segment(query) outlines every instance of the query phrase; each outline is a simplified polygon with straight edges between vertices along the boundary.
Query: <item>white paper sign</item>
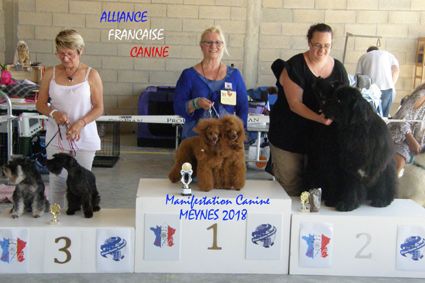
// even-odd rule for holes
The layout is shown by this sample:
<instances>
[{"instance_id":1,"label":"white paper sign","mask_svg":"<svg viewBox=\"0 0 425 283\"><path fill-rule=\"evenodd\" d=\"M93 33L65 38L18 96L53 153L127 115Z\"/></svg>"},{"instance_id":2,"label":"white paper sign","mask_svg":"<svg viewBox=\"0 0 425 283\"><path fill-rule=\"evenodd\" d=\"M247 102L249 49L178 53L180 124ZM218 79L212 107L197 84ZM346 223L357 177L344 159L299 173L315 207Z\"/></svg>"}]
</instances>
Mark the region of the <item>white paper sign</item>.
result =
<instances>
[{"instance_id":1,"label":"white paper sign","mask_svg":"<svg viewBox=\"0 0 425 283\"><path fill-rule=\"evenodd\" d=\"M177 216L173 214L168 215L164 214L145 214L144 239L145 239L144 246L144 258L147 260L179 260L180 256L180 248L181 222Z\"/></svg>"},{"instance_id":2,"label":"white paper sign","mask_svg":"<svg viewBox=\"0 0 425 283\"><path fill-rule=\"evenodd\" d=\"M332 224L322 223L301 223L300 227L299 240L299 263L300 267L316 267L320 268L325 267L331 267L332 263L333 251L333 228Z\"/></svg>"},{"instance_id":3,"label":"white paper sign","mask_svg":"<svg viewBox=\"0 0 425 283\"><path fill-rule=\"evenodd\" d=\"M398 227L397 239L396 256L396 268L402 270L408 270L425 271L425 226L412 226L402 225Z\"/></svg>"},{"instance_id":4,"label":"white paper sign","mask_svg":"<svg viewBox=\"0 0 425 283\"><path fill-rule=\"evenodd\" d=\"M231 105L235 106L237 102L237 95L236 91L228 90L221 90L220 95L221 93L221 101L220 99L221 104L226 105Z\"/></svg>"},{"instance_id":5,"label":"white paper sign","mask_svg":"<svg viewBox=\"0 0 425 283\"><path fill-rule=\"evenodd\" d=\"M250 214L247 222L246 245L246 259L251 260L280 260L282 251L282 215L278 214L274 215L268 214Z\"/></svg>"},{"instance_id":6,"label":"white paper sign","mask_svg":"<svg viewBox=\"0 0 425 283\"><path fill-rule=\"evenodd\" d=\"M29 243L28 230L24 228L10 228L8 229L0 229L0 273L24 273L28 272L29 252Z\"/></svg>"},{"instance_id":7,"label":"white paper sign","mask_svg":"<svg viewBox=\"0 0 425 283\"><path fill-rule=\"evenodd\" d=\"M43 257L44 261L44 272L49 273L74 273L81 270L82 266L82 258L81 237L82 237L80 229L62 227L62 228L47 229L44 242L45 252Z\"/></svg>"},{"instance_id":8,"label":"white paper sign","mask_svg":"<svg viewBox=\"0 0 425 283\"><path fill-rule=\"evenodd\" d=\"M107 273L118 272L134 272L133 266L134 256L132 230L128 228L114 229L97 229L96 244L97 248L96 255L97 272L103 272Z\"/></svg>"}]
</instances>

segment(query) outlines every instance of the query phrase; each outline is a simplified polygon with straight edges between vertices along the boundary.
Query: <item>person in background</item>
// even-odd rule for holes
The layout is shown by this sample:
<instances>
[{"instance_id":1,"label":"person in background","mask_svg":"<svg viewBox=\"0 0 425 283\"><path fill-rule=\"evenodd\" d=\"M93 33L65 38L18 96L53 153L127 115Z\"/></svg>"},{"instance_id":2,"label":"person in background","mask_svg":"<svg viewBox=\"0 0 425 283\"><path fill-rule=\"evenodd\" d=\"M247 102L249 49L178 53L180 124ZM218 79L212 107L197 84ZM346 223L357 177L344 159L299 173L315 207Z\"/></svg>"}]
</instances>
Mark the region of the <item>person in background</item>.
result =
<instances>
[{"instance_id":1,"label":"person in background","mask_svg":"<svg viewBox=\"0 0 425 283\"><path fill-rule=\"evenodd\" d=\"M299 195L303 189L303 175L307 143L310 134L319 124L330 125L332 120L325 118L323 114L319 114L319 106L312 89L315 80L320 77L330 82L338 81L345 85L349 85L347 72L341 62L330 56L333 32L329 24L319 23L310 27L307 33L308 50L292 57L286 62L280 59L276 60L272 65L272 69L277 79L278 98L271 110L270 117L269 137L271 153L273 174L289 195Z\"/></svg>"},{"instance_id":2,"label":"person in background","mask_svg":"<svg viewBox=\"0 0 425 283\"><path fill-rule=\"evenodd\" d=\"M91 171L96 150L100 150L100 139L95 121L103 112L103 84L98 72L85 64L80 60L84 50L84 41L82 37L77 31L71 29L62 31L55 37L56 53L60 63L53 67L47 68L41 83L36 107L38 112L49 117L46 126L46 134L47 158L51 159L53 154L61 152L72 154L80 165ZM64 198L66 190L66 183L67 173L64 169L58 177L50 172L49 179L50 190L49 195L49 201L64 206Z\"/></svg>"},{"instance_id":3,"label":"person in background","mask_svg":"<svg viewBox=\"0 0 425 283\"><path fill-rule=\"evenodd\" d=\"M225 65L222 61L223 54L227 51L225 38L222 30L218 27L214 26L207 29L203 32L199 43L203 56L202 60L194 66L184 70L177 82L174 101L174 113L185 118L185 124L183 125L182 136L183 139L197 134L192 130L201 118L219 117L230 114L236 114L243 122L246 128L248 109L248 103L246 87L241 74L237 68Z\"/></svg>"},{"instance_id":4,"label":"person in background","mask_svg":"<svg viewBox=\"0 0 425 283\"><path fill-rule=\"evenodd\" d=\"M417 87L412 94L402 99L401 106L394 116L393 119L414 120L418 120L423 122L415 122L409 121L401 122L393 122L389 121L388 127L392 136L395 145L396 155L395 153L396 166L399 177L403 175L404 168L406 163L410 163L413 159L414 156L420 153L424 150L425 142L425 83Z\"/></svg>"},{"instance_id":5,"label":"person in background","mask_svg":"<svg viewBox=\"0 0 425 283\"><path fill-rule=\"evenodd\" d=\"M357 64L356 73L369 76L374 84L378 86L381 91L381 100L383 116L388 117L395 94L395 85L399 75L399 63L395 56L388 51L380 50L376 46L372 46L367 49L367 53L361 56Z\"/></svg>"}]
</instances>

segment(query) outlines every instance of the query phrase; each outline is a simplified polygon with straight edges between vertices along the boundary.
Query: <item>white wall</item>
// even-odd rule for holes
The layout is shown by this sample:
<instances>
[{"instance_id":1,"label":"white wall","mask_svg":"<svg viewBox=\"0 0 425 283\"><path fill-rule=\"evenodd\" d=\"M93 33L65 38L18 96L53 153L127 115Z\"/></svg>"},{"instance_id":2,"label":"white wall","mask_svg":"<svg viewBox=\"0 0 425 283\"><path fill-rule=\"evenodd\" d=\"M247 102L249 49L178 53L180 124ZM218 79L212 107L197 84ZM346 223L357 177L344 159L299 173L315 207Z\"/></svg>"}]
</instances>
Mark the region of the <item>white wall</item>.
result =
<instances>
[{"instance_id":1,"label":"white wall","mask_svg":"<svg viewBox=\"0 0 425 283\"><path fill-rule=\"evenodd\" d=\"M345 38L346 33L383 36L382 47L396 55L400 62L401 68L400 78L397 84L398 99L411 91L413 86L413 65L417 38L425 35L425 1L421 0L201 0L130 0L126 1L116 0L0 0L0 62L4 53L4 34L5 18L2 14L2 1L11 1L19 3L15 18L18 39L26 40L30 46L32 61L39 61L46 65L57 64L53 40L56 34L63 28L76 28L86 40L86 50L83 60L100 71L105 87L105 106L108 114L137 114L137 97L147 85L174 85L182 69L198 62L201 56L198 44L201 31L212 25L221 25L225 32L231 56L223 58L227 64L233 63L242 70L249 88L259 85L273 85L275 81L270 69L270 64L278 57L285 59L307 48L306 33L309 26L314 23L325 22L331 25L335 32L332 55L342 61ZM122 29L131 28L165 28L165 39L161 41L118 41L108 40L108 31L112 28ZM148 21L144 23L100 23L100 14L104 11L148 11ZM368 46L376 43L376 39L350 38L347 45L346 66L348 72L353 73L358 58ZM130 48L136 45L170 46L169 58L130 58L129 53ZM6 19L15 16L7 14Z\"/></svg>"},{"instance_id":2,"label":"white wall","mask_svg":"<svg viewBox=\"0 0 425 283\"><path fill-rule=\"evenodd\" d=\"M5 55L4 57L5 51L5 35L4 24L5 20L4 19L4 15L3 0L0 0L0 63L3 64L4 64L5 60Z\"/></svg>"}]
</instances>

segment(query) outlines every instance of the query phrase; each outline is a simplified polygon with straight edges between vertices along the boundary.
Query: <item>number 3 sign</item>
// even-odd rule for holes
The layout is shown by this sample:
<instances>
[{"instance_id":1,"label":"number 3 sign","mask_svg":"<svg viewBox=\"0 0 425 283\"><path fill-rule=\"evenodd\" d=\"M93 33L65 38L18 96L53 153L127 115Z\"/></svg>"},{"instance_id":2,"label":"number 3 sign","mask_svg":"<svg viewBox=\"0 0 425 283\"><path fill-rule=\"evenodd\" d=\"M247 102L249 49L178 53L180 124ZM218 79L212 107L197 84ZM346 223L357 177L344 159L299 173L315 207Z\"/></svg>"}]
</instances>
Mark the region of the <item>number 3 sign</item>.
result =
<instances>
[{"instance_id":1,"label":"number 3 sign","mask_svg":"<svg viewBox=\"0 0 425 283\"><path fill-rule=\"evenodd\" d=\"M50 273L52 272L59 273L75 272L75 270L81 270L82 266L80 265L84 264L83 259L81 243L82 235L82 230L74 229L65 229L54 229L49 231L46 235L44 244L46 253L44 257L44 271Z\"/></svg>"}]
</instances>

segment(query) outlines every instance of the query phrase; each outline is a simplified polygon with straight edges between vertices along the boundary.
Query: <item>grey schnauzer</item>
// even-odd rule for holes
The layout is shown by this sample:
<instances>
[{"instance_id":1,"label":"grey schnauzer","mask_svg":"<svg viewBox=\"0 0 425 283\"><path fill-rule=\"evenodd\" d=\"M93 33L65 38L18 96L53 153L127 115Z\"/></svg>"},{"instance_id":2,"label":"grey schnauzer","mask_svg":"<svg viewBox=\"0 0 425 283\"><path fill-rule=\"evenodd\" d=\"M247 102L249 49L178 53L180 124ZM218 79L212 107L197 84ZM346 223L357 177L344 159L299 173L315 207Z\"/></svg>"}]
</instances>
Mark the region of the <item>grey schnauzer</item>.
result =
<instances>
[{"instance_id":1,"label":"grey schnauzer","mask_svg":"<svg viewBox=\"0 0 425 283\"><path fill-rule=\"evenodd\" d=\"M58 175L61 173L62 169L67 169L68 175L66 182L67 186L67 191L66 195L68 203L68 208L66 212L67 215L74 215L76 211L80 210L81 206L83 207L84 216L87 218L91 218L94 212L101 210L99 206L100 201L100 197L97 190L95 177L93 173L80 165L71 155L64 153L58 153L53 155L53 159L48 159L46 163L48 170L52 173Z\"/></svg>"},{"instance_id":2,"label":"grey schnauzer","mask_svg":"<svg viewBox=\"0 0 425 283\"><path fill-rule=\"evenodd\" d=\"M12 196L13 206L10 212L12 217L13 218L17 218L22 215L24 211L31 212L34 218L42 216L45 212L49 210L49 203L45 196L45 187L40 174L37 170L33 161L27 158L23 158L19 157L11 160L3 166L2 170L5 176L9 179L10 183L15 185L15 189Z\"/></svg>"}]
</instances>

